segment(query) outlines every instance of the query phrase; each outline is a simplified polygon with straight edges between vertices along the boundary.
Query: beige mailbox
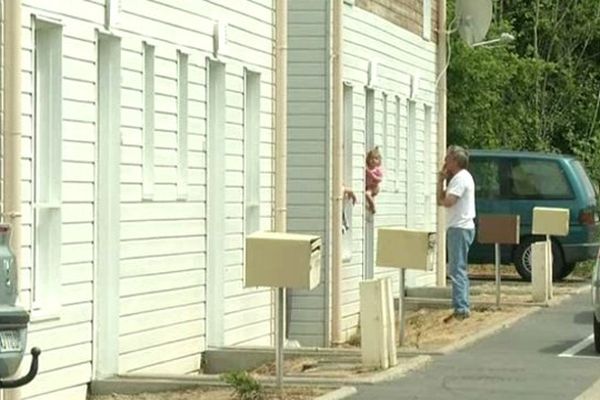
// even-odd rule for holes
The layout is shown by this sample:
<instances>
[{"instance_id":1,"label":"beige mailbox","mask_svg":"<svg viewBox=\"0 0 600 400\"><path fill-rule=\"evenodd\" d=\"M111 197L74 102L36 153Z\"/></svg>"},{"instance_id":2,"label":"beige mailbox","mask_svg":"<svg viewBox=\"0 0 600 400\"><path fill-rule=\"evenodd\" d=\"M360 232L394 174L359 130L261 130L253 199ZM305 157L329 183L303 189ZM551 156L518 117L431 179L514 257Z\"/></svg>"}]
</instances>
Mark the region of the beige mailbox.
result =
<instances>
[{"instance_id":1,"label":"beige mailbox","mask_svg":"<svg viewBox=\"0 0 600 400\"><path fill-rule=\"evenodd\" d=\"M321 271L321 238L317 236L277 232L257 232L246 237L245 272L244 287L272 287L302 289L311 290L319 284Z\"/></svg>"},{"instance_id":2,"label":"beige mailbox","mask_svg":"<svg viewBox=\"0 0 600 400\"><path fill-rule=\"evenodd\" d=\"M427 270L428 271L433 269L433 259L435 244L435 233L431 232L395 227L378 228L376 264L380 266L385 267L393 267L411 269Z\"/></svg>"},{"instance_id":3,"label":"beige mailbox","mask_svg":"<svg viewBox=\"0 0 600 400\"><path fill-rule=\"evenodd\" d=\"M559 236L564 236L568 235L569 229L569 209L559 208L534 207L533 212L532 234L537 234Z\"/></svg>"}]
</instances>

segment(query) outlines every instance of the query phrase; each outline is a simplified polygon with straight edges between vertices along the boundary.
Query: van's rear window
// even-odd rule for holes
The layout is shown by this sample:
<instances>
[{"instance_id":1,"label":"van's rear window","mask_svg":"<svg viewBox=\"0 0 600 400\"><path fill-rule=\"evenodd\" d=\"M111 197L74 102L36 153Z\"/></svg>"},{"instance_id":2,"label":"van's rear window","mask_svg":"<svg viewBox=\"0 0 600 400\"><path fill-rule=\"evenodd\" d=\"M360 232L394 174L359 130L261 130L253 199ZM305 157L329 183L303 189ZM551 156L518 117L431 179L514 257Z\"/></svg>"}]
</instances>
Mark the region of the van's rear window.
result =
<instances>
[{"instance_id":1,"label":"van's rear window","mask_svg":"<svg viewBox=\"0 0 600 400\"><path fill-rule=\"evenodd\" d=\"M573 193L567 178L558 162L546 160L538 160L522 159L515 161L512 166L510 181L510 190L511 198L520 199L568 199L573 198Z\"/></svg>"},{"instance_id":2,"label":"van's rear window","mask_svg":"<svg viewBox=\"0 0 600 400\"><path fill-rule=\"evenodd\" d=\"M571 162L577 174L585 189L587 195L591 198L595 198L597 195L596 191L590 180L588 175L583 165L577 160L574 160Z\"/></svg>"}]
</instances>

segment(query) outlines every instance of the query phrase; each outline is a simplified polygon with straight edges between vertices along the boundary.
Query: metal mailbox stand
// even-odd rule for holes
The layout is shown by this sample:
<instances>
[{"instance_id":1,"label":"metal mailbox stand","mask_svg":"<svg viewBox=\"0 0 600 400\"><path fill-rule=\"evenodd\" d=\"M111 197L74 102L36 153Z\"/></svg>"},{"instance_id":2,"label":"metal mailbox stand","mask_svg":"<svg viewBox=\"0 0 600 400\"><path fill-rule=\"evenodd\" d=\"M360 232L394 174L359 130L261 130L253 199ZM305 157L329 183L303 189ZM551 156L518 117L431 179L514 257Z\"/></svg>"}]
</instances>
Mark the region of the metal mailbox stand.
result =
<instances>
[{"instance_id":1,"label":"metal mailbox stand","mask_svg":"<svg viewBox=\"0 0 600 400\"><path fill-rule=\"evenodd\" d=\"M244 272L244 287L269 287L275 289L275 309L276 318L275 327L275 348L276 382L277 387L281 392L283 389L284 363L284 345L286 334L286 288L294 288L312 290L320 283L321 257L321 240L319 236L279 232L256 232L246 237Z\"/></svg>"},{"instance_id":2,"label":"metal mailbox stand","mask_svg":"<svg viewBox=\"0 0 600 400\"><path fill-rule=\"evenodd\" d=\"M276 383L279 390L283 392L283 381L284 359L285 324L286 319L285 300L285 288L280 287L276 289L277 293L276 306L277 310L276 333Z\"/></svg>"},{"instance_id":3,"label":"metal mailbox stand","mask_svg":"<svg viewBox=\"0 0 600 400\"><path fill-rule=\"evenodd\" d=\"M501 292L500 288L501 286L500 263L500 245L499 243L495 243L495 274L496 296L496 306L499 310L500 307L501 297Z\"/></svg>"},{"instance_id":4,"label":"metal mailbox stand","mask_svg":"<svg viewBox=\"0 0 600 400\"><path fill-rule=\"evenodd\" d=\"M398 341L399 345L403 344L406 329L405 318L405 304L406 272L406 268L428 271L430 266L429 257L435 246L435 233L426 231L410 229L402 227L383 227L378 229L376 265L381 266L390 267L399 269L399 280L398 313L397 317L398 329ZM402 248L408 249L411 251L401 251Z\"/></svg>"},{"instance_id":5,"label":"metal mailbox stand","mask_svg":"<svg viewBox=\"0 0 600 400\"><path fill-rule=\"evenodd\" d=\"M478 223L478 242L484 244L494 244L495 256L495 268L496 308L499 309L501 304L501 276L500 272L501 256L500 244L518 244L520 236L519 233L520 217L517 215L480 215Z\"/></svg>"},{"instance_id":6,"label":"metal mailbox stand","mask_svg":"<svg viewBox=\"0 0 600 400\"><path fill-rule=\"evenodd\" d=\"M405 280L406 276L405 272L405 268L399 268L399 280L398 315L398 345L402 347L405 334Z\"/></svg>"}]
</instances>

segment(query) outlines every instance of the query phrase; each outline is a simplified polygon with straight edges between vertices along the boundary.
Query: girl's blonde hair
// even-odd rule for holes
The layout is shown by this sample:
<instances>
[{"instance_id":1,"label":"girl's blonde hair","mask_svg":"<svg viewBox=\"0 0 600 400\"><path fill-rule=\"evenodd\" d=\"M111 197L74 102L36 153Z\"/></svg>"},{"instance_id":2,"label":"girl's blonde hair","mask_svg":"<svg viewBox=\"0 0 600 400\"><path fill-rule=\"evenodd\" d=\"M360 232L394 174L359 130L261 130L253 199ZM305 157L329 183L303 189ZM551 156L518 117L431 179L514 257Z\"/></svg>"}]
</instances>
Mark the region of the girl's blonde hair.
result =
<instances>
[{"instance_id":1,"label":"girl's blonde hair","mask_svg":"<svg viewBox=\"0 0 600 400\"><path fill-rule=\"evenodd\" d=\"M372 159L376 157L379 157L381 160L381 154L377 145L376 147L375 147L367 152L366 161L367 163Z\"/></svg>"}]
</instances>

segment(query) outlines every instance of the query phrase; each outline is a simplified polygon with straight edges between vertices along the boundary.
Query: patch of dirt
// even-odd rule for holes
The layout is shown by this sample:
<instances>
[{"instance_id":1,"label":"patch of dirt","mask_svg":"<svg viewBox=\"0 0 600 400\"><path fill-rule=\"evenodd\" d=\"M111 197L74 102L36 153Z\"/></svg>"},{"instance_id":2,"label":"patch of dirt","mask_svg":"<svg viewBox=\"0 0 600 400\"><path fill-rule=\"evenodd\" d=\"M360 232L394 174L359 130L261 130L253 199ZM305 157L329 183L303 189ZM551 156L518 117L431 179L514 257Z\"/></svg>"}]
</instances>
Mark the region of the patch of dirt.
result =
<instances>
[{"instance_id":1,"label":"patch of dirt","mask_svg":"<svg viewBox=\"0 0 600 400\"><path fill-rule=\"evenodd\" d=\"M519 315L527 312L532 308L527 304L533 304L531 283L520 280L517 274L502 274L501 283L500 309L496 309L495 305L496 297L496 290L493 265L469 266L469 272L486 280L471 279L471 302L475 304L480 303L486 304L472 307L470 318L459 320L452 318L445 322L446 318L452 314L452 308L422 308L407 312L404 347L429 351L435 351L482 330L499 325ZM554 282L553 287L553 297L558 297L571 294L590 282L580 277L571 277L561 282Z\"/></svg>"},{"instance_id":2,"label":"patch of dirt","mask_svg":"<svg viewBox=\"0 0 600 400\"><path fill-rule=\"evenodd\" d=\"M209 388L201 389L176 391L152 393L144 393L133 395L114 394L99 396L90 396L88 400L228 400L237 399L234 395L233 390L221 388ZM265 388L264 394L265 394L264 400L311 400L325 393L327 391L317 388L284 388L284 392L283 396L274 388Z\"/></svg>"},{"instance_id":3,"label":"patch of dirt","mask_svg":"<svg viewBox=\"0 0 600 400\"><path fill-rule=\"evenodd\" d=\"M425 351L435 351L469 336L475 333L500 324L524 312L527 307L503 307L499 310L495 310L491 307L473 307L469 318L462 320L449 318L452 314L452 309L427 309L423 308L407 314L405 338L402 349L417 349Z\"/></svg>"}]
</instances>

